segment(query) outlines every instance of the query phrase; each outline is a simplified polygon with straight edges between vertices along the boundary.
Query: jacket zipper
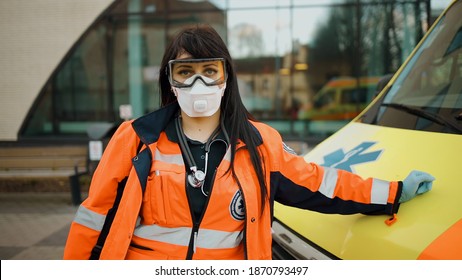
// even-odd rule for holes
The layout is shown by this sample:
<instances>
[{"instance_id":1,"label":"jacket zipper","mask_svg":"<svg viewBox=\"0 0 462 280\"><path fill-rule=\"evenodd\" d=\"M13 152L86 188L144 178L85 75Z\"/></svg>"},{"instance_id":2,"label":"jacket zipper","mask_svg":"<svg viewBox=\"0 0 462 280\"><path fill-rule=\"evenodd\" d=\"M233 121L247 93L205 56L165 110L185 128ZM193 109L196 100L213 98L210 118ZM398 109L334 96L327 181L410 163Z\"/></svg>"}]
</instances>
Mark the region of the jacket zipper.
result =
<instances>
[{"instance_id":1,"label":"jacket zipper","mask_svg":"<svg viewBox=\"0 0 462 280\"><path fill-rule=\"evenodd\" d=\"M188 260L192 260L193 255L196 251L197 243L198 231L200 227L201 222L204 216L209 203L212 192L217 171L217 169L215 169L213 176L211 180L211 184L208 197L204 206L204 211L203 209L202 214L197 221L194 213L190 205L190 212L193 222L193 228L191 234L189 245L186 258ZM188 187L187 184L186 182L186 187Z\"/></svg>"}]
</instances>

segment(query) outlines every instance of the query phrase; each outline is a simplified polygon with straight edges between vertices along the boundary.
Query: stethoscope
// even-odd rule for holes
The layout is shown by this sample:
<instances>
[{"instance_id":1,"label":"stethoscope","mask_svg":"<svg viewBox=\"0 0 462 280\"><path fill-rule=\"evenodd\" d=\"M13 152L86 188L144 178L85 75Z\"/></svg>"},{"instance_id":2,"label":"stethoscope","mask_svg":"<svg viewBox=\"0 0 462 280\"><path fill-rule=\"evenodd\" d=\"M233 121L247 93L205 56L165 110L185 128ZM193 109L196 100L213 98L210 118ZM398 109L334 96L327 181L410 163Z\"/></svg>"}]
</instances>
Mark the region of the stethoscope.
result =
<instances>
[{"instance_id":1,"label":"stethoscope","mask_svg":"<svg viewBox=\"0 0 462 280\"><path fill-rule=\"evenodd\" d=\"M208 156L210 149L211 145L215 142L219 141L223 142L226 146L226 151L228 148L229 138L223 124L222 119L220 122L220 126L215 129L207 141L205 145L205 166L204 171L198 169L189 146L181 124L181 116L178 116L175 121L176 125L176 131L179 138L179 142L181 150L185 153L185 157L190 170L190 172L187 177L188 184L194 188L200 188L204 196L208 196L204 189L204 184L206 177L207 173L208 161ZM225 137L225 140L221 139L216 139L216 137L219 133L221 128Z\"/></svg>"}]
</instances>

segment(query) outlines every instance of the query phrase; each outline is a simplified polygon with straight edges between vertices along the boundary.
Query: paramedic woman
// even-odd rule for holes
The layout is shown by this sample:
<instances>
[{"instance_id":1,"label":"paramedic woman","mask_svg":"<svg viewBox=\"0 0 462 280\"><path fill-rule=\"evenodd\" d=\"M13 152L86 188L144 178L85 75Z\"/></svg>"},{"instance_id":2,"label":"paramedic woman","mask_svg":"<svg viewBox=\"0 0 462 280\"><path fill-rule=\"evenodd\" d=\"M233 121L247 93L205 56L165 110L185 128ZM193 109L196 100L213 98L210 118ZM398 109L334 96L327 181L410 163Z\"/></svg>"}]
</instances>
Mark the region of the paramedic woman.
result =
<instances>
[{"instance_id":1,"label":"paramedic woman","mask_svg":"<svg viewBox=\"0 0 462 280\"><path fill-rule=\"evenodd\" d=\"M291 206L324 213L380 215L395 215L400 204L431 189L433 177L425 172L413 171L402 181L390 182L374 178L362 178L352 173L307 162L285 145L276 130L255 120L244 107L239 92L235 69L226 45L214 29L206 25L196 25L182 29L166 49L160 68L159 80L161 93L161 108L138 119L122 123L108 145L93 177L88 197L80 206L71 227L64 253L64 259L88 259L95 255L101 259L271 259L271 225L274 201ZM109 232L102 245L98 240L102 232ZM103 223L111 217L112 223L110 230Z\"/></svg>"}]
</instances>

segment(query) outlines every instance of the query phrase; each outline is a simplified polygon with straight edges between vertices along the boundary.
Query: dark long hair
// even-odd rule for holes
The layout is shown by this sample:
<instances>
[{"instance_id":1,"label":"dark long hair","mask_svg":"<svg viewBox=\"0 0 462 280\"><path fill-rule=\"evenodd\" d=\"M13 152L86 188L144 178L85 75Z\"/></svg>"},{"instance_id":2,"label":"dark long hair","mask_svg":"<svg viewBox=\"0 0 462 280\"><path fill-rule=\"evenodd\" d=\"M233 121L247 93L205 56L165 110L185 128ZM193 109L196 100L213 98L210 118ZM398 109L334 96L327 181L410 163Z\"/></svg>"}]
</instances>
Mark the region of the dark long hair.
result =
<instances>
[{"instance_id":1,"label":"dark long hair","mask_svg":"<svg viewBox=\"0 0 462 280\"><path fill-rule=\"evenodd\" d=\"M236 146L239 139L246 144L252 164L256 172L260 187L262 211L263 211L267 194L265 179L262 163L262 155L257 147L259 139L254 129L248 120L256 120L245 107L240 96L236 75L233 62L226 45L216 30L207 25L195 25L183 29L177 34L167 47L161 63L159 77L161 100L161 106L165 106L173 102L176 102L176 98L171 91L171 86L168 79L168 69L167 65L170 60L175 59L184 52L188 53L194 58L224 58L228 75L227 79L225 92L221 104L221 116L227 128L230 139L231 151L231 163L229 171L231 171L234 178L240 184L234 170L234 162L236 151Z\"/></svg>"}]
</instances>

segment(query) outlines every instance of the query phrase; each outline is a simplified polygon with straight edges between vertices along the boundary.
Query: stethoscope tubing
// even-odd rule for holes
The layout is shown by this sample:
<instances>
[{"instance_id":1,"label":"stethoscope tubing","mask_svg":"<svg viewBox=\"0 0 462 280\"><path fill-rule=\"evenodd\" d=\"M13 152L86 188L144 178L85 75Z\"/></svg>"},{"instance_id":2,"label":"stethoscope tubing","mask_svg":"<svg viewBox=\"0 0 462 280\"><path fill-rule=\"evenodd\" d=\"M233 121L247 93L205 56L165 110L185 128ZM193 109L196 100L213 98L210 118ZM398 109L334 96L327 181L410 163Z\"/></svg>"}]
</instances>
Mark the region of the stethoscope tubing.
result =
<instances>
[{"instance_id":1,"label":"stethoscope tubing","mask_svg":"<svg viewBox=\"0 0 462 280\"><path fill-rule=\"evenodd\" d=\"M189 168L191 172L188 176L187 180L189 185L194 188L200 188L204 196L208 196L205 192L203 188L205 180L207 174L208 162L208 157L210 150L211 145L215 142L222 141L226 146L226 151L228 148L229 138L223 124L223 121L220 121L220 126L215 129L205 144L205 165L204 172L198 170L197 165L194 159L191 151L187 143L186 137L182 128L181 120L181 116L178 116L175 121L175 125L177 134L178 134L180 147L183 152L184 150L186 160ZM226 140L220 139L215 139L219 132L221 128L225 136ZM199 173L204 173L202 177L198 177L203 174Z\"/></svg>"}]
</instances>

